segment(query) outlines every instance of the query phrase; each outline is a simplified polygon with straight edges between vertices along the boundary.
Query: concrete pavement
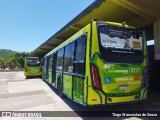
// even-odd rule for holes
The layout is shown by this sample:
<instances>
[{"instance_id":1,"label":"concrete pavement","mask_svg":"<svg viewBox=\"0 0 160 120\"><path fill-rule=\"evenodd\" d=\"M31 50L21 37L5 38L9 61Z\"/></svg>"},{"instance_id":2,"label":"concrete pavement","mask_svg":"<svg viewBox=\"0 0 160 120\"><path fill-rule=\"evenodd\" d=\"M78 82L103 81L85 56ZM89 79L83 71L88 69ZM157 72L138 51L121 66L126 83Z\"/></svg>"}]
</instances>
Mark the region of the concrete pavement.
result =
<instances>
[{"instance_id":1,"label":"concrete pavement","mask_svg":"<svg viewBox=\"0 0 160 120\"><path fill-rule=\"evenodd\" d=\"M23 72L8 72L10 73L2 72L4 73L0 73L0 110L8 111L19 110L31 110L48 111L60 111L65 110L71 111L72 109L65 104L62 103L64 103L62 99L57 96L57 94L50 89L47 84L45 84L42 80L37 78L35 79L25 79L25 77L23 74ZM52 107L48 107L49 104ZM63 108L58 106L62 106L63 104Z\"/></svg>"}]
</instances>

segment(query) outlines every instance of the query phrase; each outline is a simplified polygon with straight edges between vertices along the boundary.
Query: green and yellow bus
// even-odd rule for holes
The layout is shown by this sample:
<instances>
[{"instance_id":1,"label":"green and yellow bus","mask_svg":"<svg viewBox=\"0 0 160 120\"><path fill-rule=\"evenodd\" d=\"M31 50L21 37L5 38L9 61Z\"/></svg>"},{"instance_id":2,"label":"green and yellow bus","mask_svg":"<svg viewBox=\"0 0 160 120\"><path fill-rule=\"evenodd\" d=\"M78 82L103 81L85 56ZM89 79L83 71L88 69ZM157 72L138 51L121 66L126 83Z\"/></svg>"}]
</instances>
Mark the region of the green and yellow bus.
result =
<instances>
[{"instance_id":1,"label":"green and yellow bus","mask_svg":"<svg viewBox=\"0 0 160 120\"><path fill-rule=\"evenodd\" d=\"M42 70L41 61L39 57L26 57L24 61L24 75L27 77L33 77L40 76L38 77L42 76Z\"/></svg>"},{"instance_id":2,"label":"green and yellow bus","mask_svg":"<svg viewBox=\"0 0 160 120\"><path fill-rule=\"evenodd\" d=\"M48 82L58 90L60 97L66 96L74 101L86 106L104 105L133 102L139 102L145 100L147 97L147 92L148 84L147 73L146 40L145 33L143 30L127 25L123 23L106 22L100 21L92 21L92 22L79 31L57 47L47 54L44 57L43 73L42 78Z\"/></svg>"}]
</instances>

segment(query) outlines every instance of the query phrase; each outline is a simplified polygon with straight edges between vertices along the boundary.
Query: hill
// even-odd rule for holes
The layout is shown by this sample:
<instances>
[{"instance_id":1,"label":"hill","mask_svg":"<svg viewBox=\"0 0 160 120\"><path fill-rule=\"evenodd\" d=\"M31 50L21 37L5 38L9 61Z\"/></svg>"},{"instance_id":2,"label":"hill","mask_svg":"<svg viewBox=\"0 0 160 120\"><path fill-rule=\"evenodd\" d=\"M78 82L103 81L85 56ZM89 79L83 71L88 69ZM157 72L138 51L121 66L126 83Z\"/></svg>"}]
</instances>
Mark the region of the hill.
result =
<instances>
[{"instance_id":1,"label":"hill","mask_svg":"<svg viewBox=\"0 0 160 120\"><path fill-rule=\"evenodd\" d=\"M14 51L6 49L0 49L0 58L4 58L9 59L10 55L14 53L16 53L16 51Z\"/></svg>"}]
</instances>

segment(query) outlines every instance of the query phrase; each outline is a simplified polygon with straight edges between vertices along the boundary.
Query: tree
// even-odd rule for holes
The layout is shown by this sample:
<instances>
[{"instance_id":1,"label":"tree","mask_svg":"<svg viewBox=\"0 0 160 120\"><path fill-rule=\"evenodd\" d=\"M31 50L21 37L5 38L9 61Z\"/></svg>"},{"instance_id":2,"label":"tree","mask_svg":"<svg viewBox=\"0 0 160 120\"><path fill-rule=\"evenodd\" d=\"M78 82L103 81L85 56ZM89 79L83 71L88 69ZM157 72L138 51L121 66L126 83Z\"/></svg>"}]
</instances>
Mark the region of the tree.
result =
<instances>
[{"instance_id":1,"label":"tree","mask_svg":"<svg viewBox=\"0 0 160 120\"><path fill-rule=\"evenodd\" d=\"M26 56L28 56L29 53L25 52L15 52L17 53L10 54L10 58L8 58L10 59L0 58L0 68L1 70L5 70L6 67L8 67L12 70L16 68L24 68L24 60Z\"/></svg>"},{"instance_id":2,"label":"tree","mask_svg":"<svg viewBox=\"0 0 160 120\"><path fill-rule=\"evenodd\" d=\"M8 64L9 68L12 70L20 65L19 64L19 63L17 59L13 57L9 59Z\"/></svg>"},{"instance_id":3,"label":"tree","mask_svg":"<svg viewBox=\"0 0 160 120\"><path fill-rule=\"evenodd\" d=\"M10 55L10 57L9 64L12 69L16 67L24 68L24 59L27 55L28 56L29 53L25 52L17 52L15 53Z\"/></svg>"},{"instance_id":4,"label":"tree","mask_svg":"<svg viewBox=\"0 0 160 120\"><path fill-rule=\"evenodd\" d=\"M7 62L5 58L0 58L0 68L1 70L5 70L6 66L7 66Z\"/></svg>"}]
</instances>

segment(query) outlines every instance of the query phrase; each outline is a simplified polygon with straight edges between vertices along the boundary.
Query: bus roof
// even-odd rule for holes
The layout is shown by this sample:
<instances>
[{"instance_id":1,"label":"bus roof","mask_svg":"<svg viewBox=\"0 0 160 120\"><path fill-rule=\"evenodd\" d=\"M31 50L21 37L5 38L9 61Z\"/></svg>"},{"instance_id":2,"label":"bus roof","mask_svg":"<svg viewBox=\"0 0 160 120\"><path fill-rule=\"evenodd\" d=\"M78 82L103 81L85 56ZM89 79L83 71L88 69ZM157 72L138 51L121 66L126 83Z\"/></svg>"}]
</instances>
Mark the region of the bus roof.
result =
<instances>
[{"instance_id":1,"label":"bus roof","mask_svg":"<svg viewBox=\"0 0 160 120\"><path fill-rule=\"evenodd\" d=\"M56 48L52 50L43 57L46 57L51 54L55 52L61 48L75 40L77 37L81 37L78 35L82 35L80 34L82 30L83 31L84 28L88 26L86 26L83 28L75 34L62 43L56 47ZM93 21L91 22L96 22L102 24L100 23L105 24L107 24L121 27L130 28L135 29L136 27L131 26L121 23L112 22L104 21Z\"/></svg>"}]
</instances>

